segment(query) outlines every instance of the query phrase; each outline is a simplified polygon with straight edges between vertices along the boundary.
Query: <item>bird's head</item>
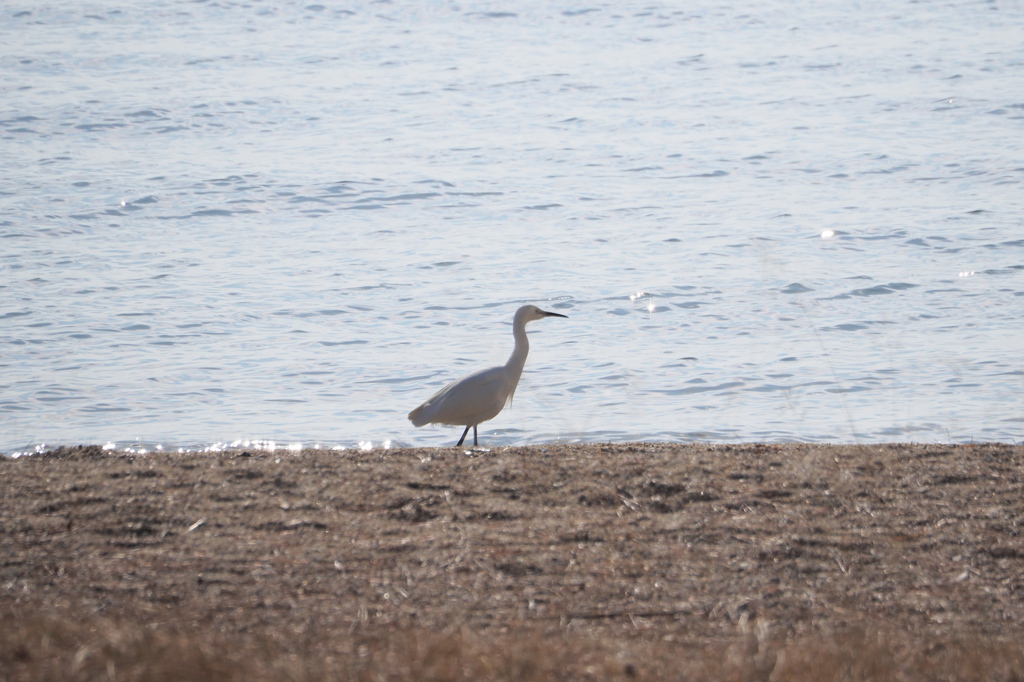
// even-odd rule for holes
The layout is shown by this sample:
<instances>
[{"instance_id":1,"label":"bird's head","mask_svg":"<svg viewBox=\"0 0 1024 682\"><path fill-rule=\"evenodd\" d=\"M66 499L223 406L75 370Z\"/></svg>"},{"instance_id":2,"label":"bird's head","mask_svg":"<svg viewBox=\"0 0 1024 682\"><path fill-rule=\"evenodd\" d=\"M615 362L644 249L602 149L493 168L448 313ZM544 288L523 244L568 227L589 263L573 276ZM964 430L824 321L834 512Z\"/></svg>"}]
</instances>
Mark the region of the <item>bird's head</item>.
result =
<instances>
[{"instance_id":1,"label":"bird's head","mask_svg":"<svg viewBox=\"0 0 1024 682\"><path fill-rule=\"evenodd\" d=\"M541 309L536 306L528 304L521 307L517 310L515 318L517 322L521 320L523 324L533 321L542 319L546 317L559 317L566 318L567 316L562 314L546 311Z\"/></svg>"}]
</instances>

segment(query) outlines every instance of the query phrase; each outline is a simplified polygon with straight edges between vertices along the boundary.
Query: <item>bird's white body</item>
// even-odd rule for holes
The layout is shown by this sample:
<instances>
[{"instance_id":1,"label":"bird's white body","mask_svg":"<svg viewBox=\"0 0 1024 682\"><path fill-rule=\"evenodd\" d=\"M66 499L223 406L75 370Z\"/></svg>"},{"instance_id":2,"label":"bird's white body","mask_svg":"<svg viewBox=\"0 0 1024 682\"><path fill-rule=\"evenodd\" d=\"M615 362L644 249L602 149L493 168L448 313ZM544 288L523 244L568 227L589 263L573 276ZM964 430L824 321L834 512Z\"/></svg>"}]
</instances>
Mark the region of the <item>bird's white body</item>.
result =
<instances>
[{"instance_id":1,"label":"bird's white body","mask_svg":"<svg viewBox=\"0 0 1024 682\"><path fill-rule=\"evenodd\" d=\"M512 399L522 373L529 350L529 344L525 329L528 322L553 316L566 317L560 314L544 311L532 305L524 305L517 310L513 323L514 349L506 364L472 373L447 385L407 415L411 422L417 427L432 423L466 426L463 439L470 426L474 427L474 444L476 444L476 426L497 416Z\"/></svg>"},{"instance_id":2,"label":"bird's white body","mask_svg":"<svg viewBox=\"0 0 1024 682\"><path fill-rule=\"evenodd\" d=\"M409 419L417 427L432 423L467 426L481 423L494 418L511 399L518 381L518 374L512 382L507 366L499 366L475 372L445 386L418 408L409 414Z\"/></svg>"}]
</instances>

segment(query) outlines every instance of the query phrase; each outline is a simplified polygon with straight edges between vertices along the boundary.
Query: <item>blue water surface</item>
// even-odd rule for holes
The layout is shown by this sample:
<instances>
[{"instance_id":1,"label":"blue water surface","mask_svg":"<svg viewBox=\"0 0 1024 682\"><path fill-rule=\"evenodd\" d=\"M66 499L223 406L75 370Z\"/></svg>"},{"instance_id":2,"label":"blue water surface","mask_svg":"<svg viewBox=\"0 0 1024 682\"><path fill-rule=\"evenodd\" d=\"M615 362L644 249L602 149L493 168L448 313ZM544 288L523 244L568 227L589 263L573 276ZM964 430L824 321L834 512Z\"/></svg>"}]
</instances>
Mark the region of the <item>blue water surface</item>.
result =
<instances>
[{"instance_id":1,"label":"blue water surface","mask_svg":"<svg viewBox=\"0 0 1024 682\"><path fill-rule=\"evenodd\" d=\"M513 405L480 430L487 445L569 441L1021 441L1024 424L1024 6L999 2L689 2L345 3L130 0L46 6L15 0L0 8L0 450L9 454L65 443L106 443L113 447L201 448L248 442L333 447L452 444L460 428L410 425L404 415L450 379L505 360L512 347L510 319L521 302L532 302L569 316L531 324L531 353Z\"/></svg>"}]
</instances>

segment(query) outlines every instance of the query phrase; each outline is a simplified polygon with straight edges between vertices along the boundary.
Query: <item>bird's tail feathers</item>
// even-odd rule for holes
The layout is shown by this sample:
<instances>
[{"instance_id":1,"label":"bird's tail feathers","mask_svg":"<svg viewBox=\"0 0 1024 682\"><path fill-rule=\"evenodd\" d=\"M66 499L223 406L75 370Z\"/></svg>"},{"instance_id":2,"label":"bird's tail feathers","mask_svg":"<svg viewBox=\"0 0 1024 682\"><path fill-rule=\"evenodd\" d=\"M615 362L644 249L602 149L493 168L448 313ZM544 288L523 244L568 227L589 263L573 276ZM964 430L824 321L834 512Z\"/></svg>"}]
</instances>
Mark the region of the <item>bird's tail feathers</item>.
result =
<instances>
[{"instance_id":1,"label":"bird's tail feathers","mask_svg":"<svg viewBox=\"0 0 1024 682\"><path fill-rule=\"evenodd\" d=\"M429 407L429 403L426 403L415 409L408 414L408 418L415 427L420 427L429 423L429 417L424 413L428 410L424 409Z\"/></svg>"}]
</instances>

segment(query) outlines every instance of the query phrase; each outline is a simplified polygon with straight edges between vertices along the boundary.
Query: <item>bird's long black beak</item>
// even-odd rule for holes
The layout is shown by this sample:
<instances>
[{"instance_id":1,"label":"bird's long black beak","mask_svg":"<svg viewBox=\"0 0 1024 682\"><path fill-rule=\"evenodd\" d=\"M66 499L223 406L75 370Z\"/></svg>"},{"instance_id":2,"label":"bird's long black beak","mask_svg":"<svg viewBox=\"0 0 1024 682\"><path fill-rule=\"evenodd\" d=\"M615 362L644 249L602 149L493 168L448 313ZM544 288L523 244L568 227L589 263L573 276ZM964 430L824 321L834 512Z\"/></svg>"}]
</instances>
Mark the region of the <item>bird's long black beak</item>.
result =
<instances>
[{"instance_id":1,"label":"bird's long black beak","mask_svg":"<svg viewBox=\"0 0 1024 682\"><path fill-rule=\"evenodd\" d=\"M567 318L567 316L562 314L541 310L540 312L545 316L551 316L558 317Z\"/></svg>"}]
</instances>

